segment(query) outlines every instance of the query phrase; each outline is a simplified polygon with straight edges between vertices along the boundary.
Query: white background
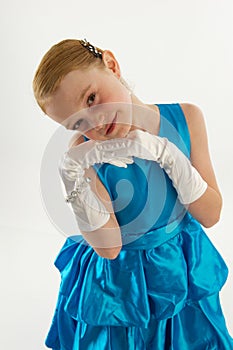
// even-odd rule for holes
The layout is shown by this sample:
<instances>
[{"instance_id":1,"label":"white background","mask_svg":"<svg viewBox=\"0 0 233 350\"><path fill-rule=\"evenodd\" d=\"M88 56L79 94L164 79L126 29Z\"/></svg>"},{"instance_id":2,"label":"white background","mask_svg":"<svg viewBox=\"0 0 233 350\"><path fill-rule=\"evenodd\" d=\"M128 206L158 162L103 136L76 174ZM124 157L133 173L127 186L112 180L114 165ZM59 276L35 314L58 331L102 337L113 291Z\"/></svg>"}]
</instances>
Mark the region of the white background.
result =
<instances>
[{"instance_id":1,"label":"white background","mask_svg":"<svg viewBox=\"0 0 233 350\"><path fill-rule=\"evenodd\" d=\"M54 44L66 38L85 38L101 48L113 50L121 65L123 75L127 81L134 85L136 95L146 103L181 102L191 102L200 106L205 115L212 161L224 201L221 219L214 227L205 230L224 258L230 270L229 278L221 293L222 304L229 330L233 334L233 302L232 298L233 262L232 256L233 234L232 229L233 199L232 182L233 177L232 162L233 141L232 136L233 101L232 95L233 63L233 0L179 0L109 1L79 1L41 0L37 2L26 0L17 1L1 0L1 105L1 199L0 225L1 231L1 304L0 313L1 323L0 348L5 350L22 349L38 350L45 349L44 340L47 333L55 306L60 279L58 272L52 264L65 239L53 225L44 210L40 195L40 169L42 156L48 141L59 125L45 117L34 101L31 84L36 68L45 52Z\"/></svg>"}]
</instances>

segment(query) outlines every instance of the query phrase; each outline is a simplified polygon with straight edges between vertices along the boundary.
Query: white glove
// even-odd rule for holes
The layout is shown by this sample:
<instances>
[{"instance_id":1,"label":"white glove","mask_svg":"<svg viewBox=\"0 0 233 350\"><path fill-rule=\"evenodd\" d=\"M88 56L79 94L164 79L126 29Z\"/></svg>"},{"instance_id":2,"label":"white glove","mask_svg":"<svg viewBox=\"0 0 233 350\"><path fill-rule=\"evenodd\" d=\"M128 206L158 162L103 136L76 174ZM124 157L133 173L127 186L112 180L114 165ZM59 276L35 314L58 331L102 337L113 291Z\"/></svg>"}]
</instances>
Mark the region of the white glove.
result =
<instances>
[{"instance_id":1,"label":"white glove","mask_svg":"<svg viewBox=\"0 0 233 350\"><path fill-rule=\"evenodd\" d=\"M123 154L117 158L114 153L108 152L106 156L102 151L97 147L107 141L99 141L89 140L77 146L73 147L68 151L68 155L79 164L82 169L87 169L91 166L98 163L109 163L121 167L127 167L127 164L133 164L133 158L129 156L128 157Z\"/></svg>"},{"instance_id":2,"label":"white glove","mask_svg":"<svg viewBox=\"0 0 233 350\"><path fill-rule=\"evenodd\" d=\"M202 195L206 190L208 186L196 169L192 166L190 161L178 147L166 138L157 136L140 130L134 130L128 134L127 138L119 139L114 139L104 142L97 146L99 150L103 152L106 158L110 154L115 157L119 157L123 155L126 157L131 156L158 162L160 166L168 175L177 191L179 200L183 204L188 204L193 202L202 196Z\"/></svg>"},{"instance_id":3,"label":"white glove","mask_svg":"<svg viewBox=\"0 0 233 350\"><path fill-rule=\"evenodd\" d=\"M87 179L84 178L85 173L84 169L88 168L96 163L110 162L117 166L127 167L127 164L130 164L134 161L130 158L120 157L121 158L112 160L112 155L109 154L109 157L102 157L96 146L96 142L88 141L84 143L74 147L64 154L59 163L59 172L64 184L67 195L66 201L71 204L74 213L80 230L87 232L95 230L106 224L110 217L109 213L96 195L92 191Z\"/></svg>"}]
</instances>

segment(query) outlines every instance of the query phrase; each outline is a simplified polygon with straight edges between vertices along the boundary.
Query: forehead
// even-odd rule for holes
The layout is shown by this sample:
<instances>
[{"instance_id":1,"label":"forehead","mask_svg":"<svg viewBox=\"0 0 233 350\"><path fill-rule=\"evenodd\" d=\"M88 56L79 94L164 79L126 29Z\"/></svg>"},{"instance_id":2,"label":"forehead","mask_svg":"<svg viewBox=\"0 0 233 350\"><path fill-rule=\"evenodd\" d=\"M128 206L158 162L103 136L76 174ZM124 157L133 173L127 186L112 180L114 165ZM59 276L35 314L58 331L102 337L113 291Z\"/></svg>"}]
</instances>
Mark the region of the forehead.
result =
<instances>
[{"instance_id":1,"label":"forehead","mask_svg":"<svg viewBox=\"0 0 233 350\"><path fill-rule=\"evenodd\" d=\"M99 80L97 78L101 76L97 68L90 69L80 70L75 70L68 73L61 81L56 91L48 100L45 104L45 108L46 114L59 123L64 122L68 117L77 112L79 98L80 98L82 91L95 82Z\"/></svg>"}]
</instances>

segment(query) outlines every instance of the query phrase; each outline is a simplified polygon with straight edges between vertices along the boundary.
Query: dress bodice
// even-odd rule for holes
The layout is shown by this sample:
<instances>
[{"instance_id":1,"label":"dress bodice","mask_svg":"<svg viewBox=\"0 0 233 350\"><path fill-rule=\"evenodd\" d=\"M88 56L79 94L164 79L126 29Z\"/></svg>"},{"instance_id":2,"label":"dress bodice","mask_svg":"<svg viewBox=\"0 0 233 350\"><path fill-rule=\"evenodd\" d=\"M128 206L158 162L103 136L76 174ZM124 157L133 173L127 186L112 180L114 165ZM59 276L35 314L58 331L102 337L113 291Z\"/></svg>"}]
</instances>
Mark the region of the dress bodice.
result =
<instances>
[{"instance_id":1,"label":"dress bodice","mask_svg":"<svg viewBox=\"0 0 233 350\"><path fill-rule=\"evenodd\" d=\"M121 168L107 163L103 164L96 164L94 167L97 172L100 179L107 190L111 199L115 215L121 228L123 243L130 240L129 235L133 234L134 238L141 235L166 225L172 222L178 218L183 218L187 211L178 199L176 191L172 184L172 182L168 176L158 163L134 157L134 163L127 166L127 168ZM190 156L190 136L184 114L179 104L159 104L160 116L160 126L158 136L167 138L172 142L189 158Z\"/></svg>"}]
</instances>

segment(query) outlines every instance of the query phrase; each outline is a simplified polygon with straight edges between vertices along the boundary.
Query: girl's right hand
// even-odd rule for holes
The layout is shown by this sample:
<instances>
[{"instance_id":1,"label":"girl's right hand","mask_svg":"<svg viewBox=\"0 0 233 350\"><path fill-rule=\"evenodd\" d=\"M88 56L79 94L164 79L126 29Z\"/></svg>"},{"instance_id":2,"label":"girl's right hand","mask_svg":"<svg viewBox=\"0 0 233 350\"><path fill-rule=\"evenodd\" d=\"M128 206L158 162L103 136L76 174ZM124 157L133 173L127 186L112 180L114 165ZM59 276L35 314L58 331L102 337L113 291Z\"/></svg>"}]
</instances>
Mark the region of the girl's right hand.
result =
<instances>
[{"instance_id":1,"label":"girl's right hand","mask_svg":"<svg viewBox=\"0 0 233 350\"><path fill-rule=\"evenodd\" d=\"M67 153L70 159L76 162L76 165L83 169L87 169L95 164L102 163L108 163L120 167L127 167L127 164L131 164L134 162L132 158L123 154L119 155L115 155L114 149L116 147L113 139L113 148L112 152L108 148L108 152L105 152L102 147L106 141L98 141L90 140L71 148ZM119 144L118 145L119 148Z\"/></svg>"}]
</instances>

